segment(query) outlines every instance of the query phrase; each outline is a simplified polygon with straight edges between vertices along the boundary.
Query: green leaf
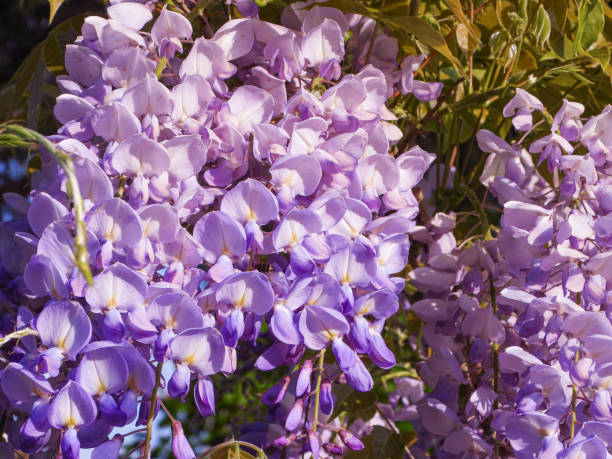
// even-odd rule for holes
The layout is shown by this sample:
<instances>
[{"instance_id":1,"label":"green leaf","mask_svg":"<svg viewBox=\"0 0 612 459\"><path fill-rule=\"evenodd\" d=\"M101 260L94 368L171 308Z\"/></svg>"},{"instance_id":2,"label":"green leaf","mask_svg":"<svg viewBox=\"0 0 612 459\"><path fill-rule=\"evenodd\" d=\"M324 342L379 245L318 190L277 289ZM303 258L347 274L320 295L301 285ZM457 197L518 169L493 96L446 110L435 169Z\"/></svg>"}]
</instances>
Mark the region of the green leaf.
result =
<instances>
[{"instance_id":1,"label":"green leaf","mask_svg":"<svg viewBox=\"0 0 612 459\"><path fill-rule=\"evenodd\" d=\"M410 15L410 8L412 1L410 0L387 0L384 4L381 11L386 15L391 16L398 15L396 16Z\"/></svg>"},{"instance_id":2,"label":"green leaf","mask_svg":"<svg viewBox=\"0 0 612 459\"><path fill-rule=\"evenodd\" d=\"M527 50L528 49L523 48L520 55L518 60L517 65L516 71L522 71L520 70L529 71L538 69L538 64L535 58L532 53Z\"/></svg>"},{"instance_id":3,"label":"green leaf","mask_svg":"<svg viewBox=\"0 0 612 459\"><path fill-rule=\"evenodd\" d=\"M444 57L460 72L464 74L463 67L457 58L451 51L443 36L433 27L426 21L420 18L412 16L389 17L383 16L378 19L385 25L399 38L400 45L403 47L406 43L408 39L407 34L413 35L416 40L429 47L435 50Z\"/></svg>"},{"instance_id":4,"label":"green leaf","mask_svg":"<svg viewBox=\"0 0 612 459\"><path fill-rule=\"evenodd\" d=\"M8 82L0 92L0 122L19 117L27 117L27 125L31 128L35 128L40 114L40 104L43 96L44 74L48 70L55 74L65 73L64 62L65 46L76 38L78 34L85 15L79 15L62 22L49 33L45 40L34 47Z\"/></svg>"},{"instance_id":5,"label":"green leaf","mask_svg":"<svg viewBox=\"0 0 612 459\"><path fill-rule=\"evenodd\" d=\"M39 59L30 84L30 93L27 105L28 109L27 116L27 127L31 129L36 129L40 113L40 107L42 102L45 64L43 59Z\"/></svg>"},{"instance_id":6,"label":"green leaf","mask_svg":"<svg viewBox=\"0 0 612 459\"><path fill-rule=\"evenodd\" d=\"M362 419L370 419L376 414L376 405L377 397L374 391L366 392L360 392L352 390L353 389L347 386L339 392L334 387L334 392L338 398L334 412L331 417L332 419L339 415L344 410L351 421L361 418ZM339 401L344 397L343 401ZM346 395L348 391L349 395Z\"/></svg>"},{"instance_id":7,"label":"green leaf","mask_svg":"<svg viewBox=\"0 0 612 459\"><path fill-rule=\"evenodd\" d=\"M501 87L481 92L477 92L473 94L469 95L458 101L454 103L449 104L449 109L453 112L466 108L471 107L479 107L502 94L506 89L505 87ZM511 92L513 88L509 87L507 91Z\"/></svg>"},{"instance_id":8,"label":"green leaf","mask_svg":"<svg viewBox=\"0 0 612 459\"><path fill-rule=\"evenodd\" d=\"M568 11L570 4L567 2L556 0L543 0L542 4L545 10L549 13L552 20L551 24L553 29L561 33L565 32L566 24L569 22L568 17Z\"/></svg>"},{"instance_id":9,"label":"green leaf","mask_svg":"<svg viewBox=\"0 0 612 459\"><path fill-rule=\"evenodd\" d=\"M231 440L213 447L204 457L207 459L259 459L261 458L266 459L264 454L262 455L263 451L259 448L247 442ZM245 447L257 452L257 457L244 450Z\"/></svg>"},{"instance_id":10,"label":"green leaf","mask_svg":"<svg viewBox=\"0 0 612 459\"><path fill-rule=\"evenodd\" d=\"M376 19L377 15L375 11L370 11L364 4L357 0L330 0L323 3L313 3L311 7L316 5L329 7L336 8L346 13L351 13L364 15Z\"/></svg>"},{"instance_id":11,"label":"green leaf","mask_svg":"<svg viewBox=\"0 0 612 459\"><path fill-rule=\"evenodd\" d=\"M31 142L28 141L17 135L13 134L4 133L0 133L0 147L16 148L20 148L25 147L31 145Z\"/></svg>"},{"instance_id":12,"label":"green leaf","mask_svg":"<svg viewBox=\"0 0 612 459\"><path fill-rule=\"evenodd\" d=\"M540 4L537 10L535 18L531 26L530 31L535 38L536 44L540 46L547 42L550 36L551 30L551 23L550 18L544 7Z\"/></svg>"},{"instance_id":13,"label":"green leaf","mask_svg":"<svg viewBox=\"0 0 612 459\"><path fill-rule=\"evenodd\" d=\"M475 16L474 21L479 27L491 31L498 30L499 22L498 16L496 12L496 4L489 4L489 5L484 7L484 8L479 14Z\"/></svg>"},{"instance_id":14,"label":"green leaf","mask_svg":"<svg viewBox=\"0 0 612 459\"><path fill-rule=\"evenodd\" d=\"M226 446L226 447L214 452L206 457L209 459L255 459L255 457L242 449L238 447L231 445Z\"/></svg>"},{"instance_id":15,"label":"green leaf","mask_svg":"<svg viewBox=\"0 0 612 459\"><path fill-rule=\"evenodd\" d=\"M190 22L192 21L198 16L208 7L215 3L218 0L200 0L191 10L187 16L187 18Z\"/></svg>"},{"instance_id":16,"label":"green leaf","mask_svg":"<svg viewBox=\"0 0 612 459\"><path fill-rule=\"evenodd\" d=\"M600 0L581 0L578 15L578 25L574 42L576 49L580 52L587 50L592 44L596 42L604 27L605 21L604 10Z\"/></svg>"},{"instance_id":17,"label":"green leaf","mask_svg":"<svg viewBox=\"0 0 612 459\"><path fill-rule=\"evenodd\" d=\"M404 457L404 448L405 442L400 435L390 430L380 426L374 426L372 433L361 438L365 448L360 451L350 451L345 455L345 459L358 459L368 457L379 459L395 459Z\"/></svg>"},{"instance_id":18,"label":"green leaf","mask_svg":"<svg viewBox=\"0 0 612 459\"><path fill-rule=\"evenodd\" d=\"M5 86L0 93L0 121L6 121L16 116L21 116L25 110L18 111L19 106L23 104L23 98L26 97L26 92L31 84L33 75L35 74L41 58L42 48L42 42L34 48L22 63L13 76Z\"/></svg>"},{"instance_id":19,"label":"green leaf","mask_svg":"<svg viewBox=\"0 0 612 459\"><path fill-rule=\"evenodd\" d=\"M479 43L479 39L474 39L468 28L462 24L458 24L455 31L456 35L457 42L459 46L464 53L468 55L473 53L477 48Z\"/></svg>"},{"instance_id":20,"label":"green leaf","mask_svg":"<svg viewBox=\"0 0 612 459\"><path fill-rule=\"evenodd\" d=\"M479 44L480 42L480 37L473 27L473 25L465 14L462 7L460 0L445 0L445 2L449 8L453 13L461 24L465 27L473 39Z\"/></svg>"},{"instance_id":21,"label":"green leaf","mask_svg":"<svg viewBox=\"0 0 612 459\"><path fill-rule=\"evenodd\" d=\"M452 64L458 72L465 74L463 67L457 58L451 51L443 36L430 24L426 20L413 16L405 15L401 16L397 15L387 15L380 12L380 10L368 7L358 0L330 0L324 3L316 3L320 6L334 7L344 12L364 15L374 19L386 26L391 30L393 36L397 38L402 49L407 52L412 52L410 44L409 35L412 35L419 42L435 50Z\"/></svg>"},{"instance_id":22,"label":"green leaf","mask_svg":"<svg viewBox=\"0 0 612 459\"><path fill-rule=\"evenodd\" d=\"M610 50L607 46L603 48L598 48L588 51L588 54L593 58L599 62L601 69L605 72L608 65L610 61Z\"/></svg>"},{"instance_id":23,"label":"green leaf","mask_svg":"<svg viewBox=\"0 0 612 459\"><path fill-rule=\"evenodd\" d=\"M51 23L57 11L63 2L65 0L49 0L50 13L49 18L49 23Z\"/></svg>"},{"instance_id":24,"label":"green leaf","mask_svg":"<svg viewBox=\"0 0 612 459\"><path fill-rule=\"evenodd\" d=\"M45 64L48 70L56 75L62 74L66 73L64 63L64 58L66 45L73 43L76 38L80 33L81 27L87 14L81 14L70 18L57 25L49 34L43 42L43 55Z\"/></svg>"},{"instance_id":25,"label":"green leaf","mask_svg":"<svg viewBox=\"0 0 612 459\"><path fill-rule=\"evenodd\" d=\"M557 55L564 60L568 60L574 57L576 52L575 45L567 36L563 35L556 40L552 43L552 48Z\"/></svg>"}]
</instances>

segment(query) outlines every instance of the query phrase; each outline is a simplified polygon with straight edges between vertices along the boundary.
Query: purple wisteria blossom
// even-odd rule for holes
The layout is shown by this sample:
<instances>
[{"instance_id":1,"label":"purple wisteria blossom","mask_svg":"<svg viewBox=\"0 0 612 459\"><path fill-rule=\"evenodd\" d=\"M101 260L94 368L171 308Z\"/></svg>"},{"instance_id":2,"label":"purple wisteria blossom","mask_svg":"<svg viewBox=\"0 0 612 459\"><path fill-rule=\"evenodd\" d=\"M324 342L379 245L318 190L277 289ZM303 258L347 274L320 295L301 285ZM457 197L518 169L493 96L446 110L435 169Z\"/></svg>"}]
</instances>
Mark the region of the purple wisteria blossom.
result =
<instances>
[{"instance_id":1,"label":"purple wisteria blossom","mask_svg":"<svg viewBox=\"0 0 612 459\"><path fill-rule=\"evenodd\" d=\"M291 458L308 451L314 457L367 448L360 439L370 427L331 426L338 384L363 393L373 388L373 366L391 370L397 361L384 340L385 323L398 312L410 250L409 232L415 228L420 203L412 192L434 159L418 146L399 147L402 133L386 103L394 93L410 94L422 102L438 98L443 85L413 78L424 56L397 58L399 44L370 19L321 5L306 9L294 3L286 9L279 25L258 19L258 6L250 0L229 1L242 17L193 38L193 24L170 3L155 11L152 2L112 1L107 9L107 17L86 17L79 36L66 49L66 75L57 78L60 91L54 110L60 129L49 139L71 158L82 198L83 220L70 200L72 181L44 149L40 150L41 168L33 173L30 200L7 197L21 213L0 234L8 255L0 254L1 274L10 280L1 295L9 311L3 324L26 334L5 353L0 378L4 405L13 413L5 419L10 450L47 457L60 450L63 457L78 458L81 449L93 449L92 457L118 457L125 435L112 429L135 423L149 428L162 406L158 395L185 400L192 388L197 411L204 417L215 414L215 393L230 374L254 368L264 372L284 366L287 374L261 397L269 409L270 435L250 439L274 455L283 447ZM504 340L494 312L462 307L475 323L464 332L471 337ZM433 250L440 258L432 268L447 270L430 290L440 293L462 278L453 268L448 239ZM172 418L172 453L177 457L196 457L180 422ZM564 324L558 329L578 339L594 330L605 334L601 316L584 324ZM449 350L436 351L438 366L464 384L457 356ZM582 128L577 107L569 104L557 120L561 134ZM595 298L610 274L603 259L585 279ZM80 270L75 233L84 223L86 263L94 278L90 285ZM487 412L490 397L484 386L473 403L475 412ZM442 393L426 412L442 418L448 410ZM476 435L465 429L452 441L453 452ZM607 370L585 364L590 379L604 382ZM591 164L571 163L576 187ZM567 238L589 238L601 230L594 226L590 233L568 227ZM609 396L598 396L598 420L608 416ZM566 242L556 253L560 259L579 262ZM527 99L516 106L520 116L539 108ZM574 268L567 269L567 289L579 284ZM461 425L455 418L440 423L446 433ZM548 155L555 158L570 152L562 142ZM515 152L503 150L504 162L512 161ZM447 320L460 308L448 305ZM365 59L363 43L373 41ZM576 226L590 225L575 216ZM432 282L418 278L418 288ZM141 452L150 456L150 442ZM538 223L551 216L543 212Z\"/></svg>"}]
</instances>

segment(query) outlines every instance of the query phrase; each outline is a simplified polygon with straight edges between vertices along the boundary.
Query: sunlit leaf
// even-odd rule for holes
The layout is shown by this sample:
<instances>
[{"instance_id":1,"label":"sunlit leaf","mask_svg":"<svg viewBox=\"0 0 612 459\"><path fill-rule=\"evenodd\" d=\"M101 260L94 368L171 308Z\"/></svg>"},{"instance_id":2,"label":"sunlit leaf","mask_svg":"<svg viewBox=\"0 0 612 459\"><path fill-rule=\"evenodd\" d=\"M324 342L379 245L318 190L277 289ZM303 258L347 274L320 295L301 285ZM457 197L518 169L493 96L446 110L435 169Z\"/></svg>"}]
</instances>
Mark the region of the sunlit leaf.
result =
<instances>
[{"instance_id":1,"label":"sunlit leaf","mask_svg":"<svg viewBox=\"0 0 612 459\"><path fill-rule=\"evenodd\" d=\"M606 47L600 48L589 50L588 54L596 60L598 61L602 69L605 72L608 65L610 61L610 49Z\"/></svg>"},{"instance_id":2,"label":"sunlit leaf","mask_svg":"<svg viewBox=\"0 0 612 459\"><path fill-rule=\"evenodd\" d=\"M457 42L462 51L466 54L470 54L474 52L479 44L479 40L475 39L467 27L463 24L458 24L456 28L456 34Z\"/></svg>"},{"instance_id":3,"label":"sunlit leaf","mask_svg":"<svg viewBox=\"0 0 612 459\"><path fill-rule=\"evenodd\" d=\"M518 60L516 69L517 71L524 70L529 71L538 69L538 64L535 58L532 53L527 50L528 49L523 48L520 55Z\"/></svg>"},{"instance_id":4,"label":"sunlit leaf","mask_svg":"<svg viewBox=\"0 0 612 459\"><path fill-rule=\"evenodd\" d=\"M256 459L254 456L245 451L241 448L234 445L229 445L225 447L215 451L211 454L205 457L208 459Z\"/></svg>"},{"instance_id":5,"label":"sunlit leaf","mask_svg":"<svg viewBox=\"0 0 612 459\"><path fill-rule=\"evenodd\" d=\"M576 54L576 50L574 44L568 37L564 35L552 43L552 49L561 59L566 60L571 59Z\"/></svg>"},{"instance_id":6,"label":"sunlit leaf","mask_svg":"<svg viewBox=\"0 0 612 459\"><path fill-rule=\"evenodd\" d=\"M474 22L481 27L488 30L496 30L499 25L499 21L496 12L496 5L493 3L487 6L474 17Z\"/></svg>"},{"instance_id":7,"label":"sunlit leaf","mask_svg":"<svg viewBox=\"0 0 612 459\"><path fill-rule=\"evenodd\" d=\"M596 42L604 27L605 20L603 7L600 0L581 0L578 16L578 24L574 43L577 50L581 52L588 49L592 44Z\"/></svg>"},{"instance_id":8,"label":"sunlit leaf","mask_svg":"<svg viewBox=\"0 0 612 459\"><path fill-rule=\"evenodd\" d=\"M570 9L573 5L573 2L568 2L556 0L544 0L541 4L545 10L549 13L551 20L551 28L559 32L564 32L567 26L569 28L571 22L569 18L570 16Z\"/></svg>"},{"instance_id":9,"label":"sunlit leaf","mask_svg":"<svg viewBox=\"0 0 612 459\"><path fill-rule=\"evenodd\" d=\"M497 97L501 94L507 89L504 88L497 88L486 91L479 92L469 95L458 101L453 103L449 104L449 108L454 112L462 109L467 107L480 106L493 99ZM512 92L512 88L508 88L508 92Z\"/></svg>"},{"instance_id":10,"label":"sunlit leaf","mask_svg":"<svg viewBox=\"0 0 612 459\"><path fill-rule=\"evenodd\" d=\"M480 36L475 30L471 22L468 18L464 12L460 0L445 0L445 2L449 8L453 13L461 24L465 27L473 39L478 43L480 42Z\"/></svg>"},{"instance_id":11,"label":"sunlit leaf","mask_svg":"<svg viewBox=\"0 0 612 459\"><path fill-rule=\"evenodd\" d=\"M551 30L551 25L550 18L547 12L541 3L538 7L535 18L532 23L530 32L532 33L535 38L537 45L542 45L547 42L550 36Z\"/></svg>"},{"instance_id":12,"label":"sunlit leaf","mask_svg":"<svg viewBox=\"0 0 612 459\"><path fill-rule=\"evenodd\" d=\"M64 1L65 0L49 0L50 13L49 16L49 23L51 23L57 11L61 5Z\"/></svg>"},{"instance_id":13,"label":"sunlit leaf","mask_svg":"<svg viewBox=\"0 0 612 459\"><path fill-rule=\"evenodd\" d=\"M381 10L385 15L393 16L394 15L402 16L405 15L410 15L410 9L412 2L411 0L387 0Z\"/></svg>"},{"instance_id":14,"label":"sunlit leaf","mask_svg":"<svg viewBox=\"0 0 612 459\"><path fill-rule=\"evenodd\" d=\"M463 73L463 66L449 48L443 36L433 27L427 22L420 18L412 16L392 17L394 18L382 17L380 19L389 29L399 37L400 45L404 44L407 34L411 34L415 39L427 46L435 50L452 64L459 72Z\"/></svg>"},{"instance_id":15,"label":"sunlit leaf","mask_svg":"<svg viewBox=\"0 0 612 459\"><path fill-rule=\"evenodd\" d=\"M203 12L206 8L210 6L216 2L216 0L201 0L196 3L196 4L191 10L187 16L187 20L188 18L191 22L192 21Z\"/></svg>"}]
</instances>

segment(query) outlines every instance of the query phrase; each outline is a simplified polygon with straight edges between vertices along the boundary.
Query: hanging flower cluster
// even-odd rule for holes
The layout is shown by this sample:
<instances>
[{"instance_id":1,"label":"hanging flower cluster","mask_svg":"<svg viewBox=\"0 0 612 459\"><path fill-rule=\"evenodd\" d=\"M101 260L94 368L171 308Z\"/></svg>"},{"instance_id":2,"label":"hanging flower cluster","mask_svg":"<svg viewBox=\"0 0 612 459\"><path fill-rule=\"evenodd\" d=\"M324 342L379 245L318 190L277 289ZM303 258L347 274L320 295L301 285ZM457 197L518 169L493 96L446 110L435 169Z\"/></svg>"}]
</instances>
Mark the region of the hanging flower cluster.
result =
<instances>
[{"instance_id":1,"label":"hanging flower cluster","mask_svg":"<svg viewBox=\"0 0 612 459\"><path fill-rule=\"evenodd\" d=\"M361 358L366 355L380 368L393 368L396 359L381 337L385 321L396 312L405 279L393 276L405 267L418 203L412 192L434 157L416 146L394 157L387 152L402 136L385 104L396 90L425 101L437 98L442 84L421 82L412 77L424 57L408 57L398 66L396 41L377 29L373 20L325 7L285 10L282 26L251 17L230 20L210 37L191 40L192 26L184 16L164 6L148 33L141 29L154 18L147 4L118 1L108 7L108 18L86 17L80 37L66 48L66 75L57 79L61 91L54 112L62 127L49 139L71 156L85 211L86 247L94 283L89 284L77 266L74 237L76 226L67 175L49 153L41 150L41 169L32 174L31 200L8 199L17 218L0 226L0 267L4 283L2 325L5 333L34 329L36 336L25 336L1 354L8 363L0 375L11 447L27 453L52 451L59 447L64 457L78 457L80 448L94 448L99 457L117 457L122 438L108 439L112 428L134 422L150 426L159 409L157 390L164 385L161 366L167 362L174 370L165 385L171 397L184 399L190 390L203 417L215 412L213 373L233 373L240 365L235 348L253 346L262 332L270 345L255 363L263 372L286 364L298 368L266 393L263 401L271 405L293 401L281 417L284 430L264 446L295 444L298 457L304 448L319 457L318 416L332 413L332 384L341 380L359 391L370 391L373 381ZM173 423L173 449L176 457L195 457L178 423ZM360 440L341 428L339 450L363 448ZM256 15L254 3L238 2L243 15ZM337 363L323 367L323 352L330 347ZM344 63L349 51L353 63Z\"/></svg>"},{"instance_id":2,"label":"hanging flower cluster","mask_svg":"<svg viewBox=\"0 0 612 459\"><path fill-rule=\"evenodd\" d=\"M610 106L597 116L582 119L583 105L565 100L554 118L547 113L541 101L520 88L503 111L518 132L524 136L511 145L488 130L481 130L476 137L481 150L489 153L481 179L503 206L500 228L491 235L486 221L482 222L486 234L483 241L457 243L453 234L455 214L436 214L426 225L413 228L410 234L427 248L420 255L421 266L410 272L409 277L425 298L412 304L409 310L423 321L422 340L428 351L417 368L418 376L400 378L386 410L394 421L411 420L418 432L418 442L411 450L415 457L432 448L447 457L496 457L541 458L608 457L612 444L611 359L612 328L608 282L612 282L611 246L612 183L609 172L612 142L608 128L612 115ZM532 113L539 110L550 123L550 134L524 145L524 141L533 131ZM530 154L537 154L539 163L546 162L550 176L550 183L537 170ZM424 394L424 385L434 389Z\"/></svg>"}]
</instances>

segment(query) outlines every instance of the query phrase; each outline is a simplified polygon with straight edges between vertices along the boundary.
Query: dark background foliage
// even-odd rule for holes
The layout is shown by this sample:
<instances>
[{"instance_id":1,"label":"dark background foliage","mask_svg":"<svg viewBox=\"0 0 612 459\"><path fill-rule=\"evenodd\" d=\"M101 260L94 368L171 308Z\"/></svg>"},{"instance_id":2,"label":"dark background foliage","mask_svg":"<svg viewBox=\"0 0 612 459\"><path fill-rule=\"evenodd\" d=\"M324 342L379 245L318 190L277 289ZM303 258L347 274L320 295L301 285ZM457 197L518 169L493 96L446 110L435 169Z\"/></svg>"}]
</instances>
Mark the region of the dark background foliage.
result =
<instances>
[{"instance_id":1,"label":"dark background foliage","mask_svg":"<svg viewBox=\"0 0 612 459\"><path fill-rule=\"evenodd\" d=\"M5 0L0 3L0 105L1 121L6 121L14 117L23 118L23 112L9 113L8 106L12 104L2 95L11 95L6 89L10 87L9 82L36 46L45 40L52 29L67 19L88 12L102 13L104 9L103 0L67 0L58 11L52 23L49 25L49 2L45 0ZM31 157L28 151L0 146L0 195L6 192L13 192L24 194L28 192L27 173L27 165ZM44 126L33 122L44 134L52 133L55 129L55 122L50 119L50 110L45 116ZM50 107L55 96L52 91L49 91L44 102L46 107ZM0 203L0 217L4 219L11 218L4 205ZM45 82L51 90L54 79L50 73L45 75Z\"/></svg>"}]
</instances>

